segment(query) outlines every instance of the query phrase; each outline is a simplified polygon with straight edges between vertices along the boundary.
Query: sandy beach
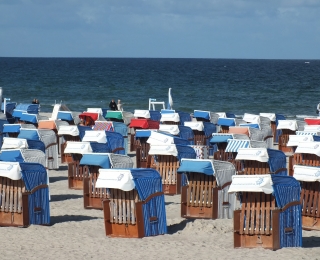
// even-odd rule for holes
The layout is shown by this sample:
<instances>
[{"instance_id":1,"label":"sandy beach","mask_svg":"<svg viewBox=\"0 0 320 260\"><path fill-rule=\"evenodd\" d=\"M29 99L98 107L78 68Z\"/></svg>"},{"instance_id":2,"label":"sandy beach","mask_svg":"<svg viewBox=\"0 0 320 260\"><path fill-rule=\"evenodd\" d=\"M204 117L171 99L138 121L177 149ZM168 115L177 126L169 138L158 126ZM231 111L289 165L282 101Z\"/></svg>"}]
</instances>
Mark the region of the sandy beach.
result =
<instances>
[{"instance_id":1,"label":"sandy beach","mask_svg":"<svg viewBox=\"0 0 320 260\"><path fill-rule=\"evenodd\" d=\"M154 237L146 237L141 239L109 238L105 234L102 210L86 210L83 206L83 191L68 189L67 176L67 164L61 164L59 170L49 170L51 201L50 205L51 217L51 226L32 225L27 228L1 227L0 242L2 246L1 259L138 259L238 259L243 258L260 259L320 259L320 232L314 231L303 231L303 248L286 248L275 251L263 249L233 249L233 219L205 220L187 220L180 217L180 195L170 196L165 196L167 222L168 228L168 234ZM135 162L134 153L129 154Z\"/></svg>"}]
</instances>

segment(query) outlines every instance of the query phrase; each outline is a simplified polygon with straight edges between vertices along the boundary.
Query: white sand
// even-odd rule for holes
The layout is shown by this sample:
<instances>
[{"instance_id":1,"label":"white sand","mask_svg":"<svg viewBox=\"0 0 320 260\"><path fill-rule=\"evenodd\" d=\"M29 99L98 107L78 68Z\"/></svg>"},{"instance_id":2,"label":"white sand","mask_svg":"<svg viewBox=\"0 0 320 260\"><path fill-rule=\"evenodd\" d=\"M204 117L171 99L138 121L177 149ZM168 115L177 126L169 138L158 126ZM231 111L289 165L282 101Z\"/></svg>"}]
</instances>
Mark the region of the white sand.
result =
<instances>
[{"instance_id":1,"label":"white sand","mask_svg":"<svg viewBox=\"0 0 320 260\"><path fill-rule=\"evenodd\" d=\"M257 259L320 259L320 232L312 231L303 231L303 248L286 248L275 251L263 249L233 249L233 220L185 220L180 217L180 195L165 197L168 229L168 234L154 237L148 237L140 239L110 238L105 235L102 210L85 210L83 206L82 191L70 190L67 183L67 165L60 166L60 170L50 170L51 216L51 226L39 226L33 225L27 228L1 227L0 243L1 247L1 254L0 259L141 259L238 259L242 258Z\"/></svg>"}]
</instances>

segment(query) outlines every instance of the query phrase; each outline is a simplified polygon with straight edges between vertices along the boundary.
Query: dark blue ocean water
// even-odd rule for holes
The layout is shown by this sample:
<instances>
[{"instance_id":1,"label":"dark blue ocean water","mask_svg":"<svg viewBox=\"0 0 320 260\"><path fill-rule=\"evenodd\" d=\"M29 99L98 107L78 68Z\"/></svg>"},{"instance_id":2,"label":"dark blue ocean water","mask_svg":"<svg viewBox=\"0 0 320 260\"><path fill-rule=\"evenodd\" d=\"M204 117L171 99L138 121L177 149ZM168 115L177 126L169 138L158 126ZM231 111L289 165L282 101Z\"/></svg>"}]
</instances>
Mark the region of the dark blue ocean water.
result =
<instances>
[{"instance_id":1,"label":"dark blue ocean water","mask_svg":"<svg viewBox=\"0 0 320 260\"><path fill-rule=\"evenodd\" d=\"M63 101L73 111L84 111L88 107L97 107L106 108L112 98L121 99L125 110L132 112L136 109L148 109L148 98L155 98L159 101L168 101L168 88L172 87L173 109L191 112L195 109L217 112L231 112L237 114L266 112L283 114L287 116L300 116L309 115L316 116L316 106L320 99L320 60L257 60L235 59L174 59L140 58L0 58L0 86L3 90L3 96L17 103L31 103L32 99L39 98L42 112L52 112L52 104Z\"/></svg>"}]
</instances>

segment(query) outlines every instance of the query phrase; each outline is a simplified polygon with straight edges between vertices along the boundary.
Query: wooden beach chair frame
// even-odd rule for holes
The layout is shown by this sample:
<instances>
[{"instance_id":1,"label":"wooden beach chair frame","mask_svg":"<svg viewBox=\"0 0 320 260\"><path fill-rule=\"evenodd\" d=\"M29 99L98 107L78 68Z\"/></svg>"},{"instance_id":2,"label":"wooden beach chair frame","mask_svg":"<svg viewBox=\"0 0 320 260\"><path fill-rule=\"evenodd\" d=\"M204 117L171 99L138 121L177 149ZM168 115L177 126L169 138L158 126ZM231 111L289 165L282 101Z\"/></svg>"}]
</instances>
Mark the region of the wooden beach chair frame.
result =
<instances>
[{"instance_id":1,"label":"wooden beach chair frame","mask_svg":"<svg viewBox=\"0 0 320 260\"><path fill-rule=\"evenodd\" d=\"M80 161L82 157L82 154L72 154L72 156L70 156L72 160L72 161L68 163L68 187L69 189L82 190L83 188L83 181L85 177L86 177L88 173L85 171L84 166L82 166L80 165Z\"/></svg>"},{"instance_id":2,"label":"wooden beach chair frame","mask_svg":"<svg viewBox=\"0 0 320 260\"><path fill-rule=\"evenodd\" d=\"M165 195L170 195L181 194L181 174L177 174L177 169L179 168L180 164L179 160L177 157L170 155L156 155L157 157L157 161L155 161L154 157L151 157L151 167L159 172L162 179L163 191Z\"/></svg>"},{"instance_id":3,"label":"wooden beach chair frame","mask_svg":"<svg viewBox=\"0 0 320 260\"><path fill-rule=\"evenodd\" d=\"M157 198L155 197L163 196L163 192L158 192L153 194L149 196L146 200L142 201L139 198L137 190L124 191L117 189L109 189L110 193L110 198L103 201L103 206L105 229L106 235L112 237L135 238L141 238L145 236L145 224L147 223L158 222L158 216L151 216L145 221L143 211L143 206L148 204L151 200Z\"/></svg>"},{"instance_id":4,"label":"wooden beach chair frame","mask_svg":"<svg viewBox=\"0 0 320 260\"><path fill-rule=\"evenodd\" d=\"M286 153L294 153L294 148L292 147L288 147L287 144L289 140L289 136L291 135L295 135L296 133L297 132L289 129L282 129L282 133L283 134L279 135L278 146L278 150L280 150Z\"/></svg>"},{"instance_id":5,"label":"wooden beach chair frame","mask_svg":"<svg viewBox=\"0 0 320 260\"><path fill-rule=\"evenodd\" d=\"M242 208L234 211L234 247L237 248L241 247L250 248L263 248L275 250L280 249L280 231L280 213L285 211L294 206L301 204L297 201L289 203L280 209L276 207L275 197L271 194L267 194L260 192L242 192ZM283 231L288 234L293 232L293 227L286 227Z\"/></svg>"}]
</instances>

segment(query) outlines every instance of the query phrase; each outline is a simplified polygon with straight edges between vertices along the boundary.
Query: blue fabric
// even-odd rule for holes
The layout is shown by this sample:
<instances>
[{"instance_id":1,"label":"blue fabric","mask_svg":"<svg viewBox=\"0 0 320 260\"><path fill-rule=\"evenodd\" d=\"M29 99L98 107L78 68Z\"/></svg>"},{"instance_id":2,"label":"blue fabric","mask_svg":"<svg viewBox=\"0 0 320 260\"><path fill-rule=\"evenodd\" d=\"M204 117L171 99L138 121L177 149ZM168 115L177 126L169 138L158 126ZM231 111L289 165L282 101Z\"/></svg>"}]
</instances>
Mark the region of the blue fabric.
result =
<instances>
[{"instance_id":1,"label":"blue fabric","mask_svg":"<svg viewBox=\"0 0 320 260\"><path fill-rule=\"evenodd\" d=\"M136 169L130 169L135 185L135 187L138 192L139 196L141 200L145 200L151 195L157 192L162 192L162 179L158 171L157 171L153 169L142 168Z\"/></svg>"},{"instance_id":2,"label":"blue fabric","mask_svg":"<svg viewBox=\"0 0 320 260\"><path fill-rule=\"evenodd\" d=\"M46 225L50 224L50 218L49 195L49 191L48 187L44 187L46 188L41 188L37 190L28 196L28 204L29 218L30 224ZM49 183L47 183L47 172L44 166L40 164L36 163L20 163L21 172L23 181L24 181L25 185L27 191L31 191L41 185L45 185ZM39 208L40 210L35 211L35 208Z\"/></svg>"},{"instance_id":3,"label":"blue fabric","mask_svg":"<svg viewBox=\"0 0 320 260\"><path fill-rule=\"evenodd\" d=\"M317 142L320 142L320 136L313 135L313 140Z\"/></svg>"},{"instance_id":4,"label":"blue fabric","mask_svg":"<svg viewBox=\"0 0 320 260\"><path fill-rule=\"evenodd\" d=\"M233 139L233 136L231 135L215 135L210 139L210 143L220 143L227 142L229 138L230 139Z\"/></svg>"},{"instance_id":5,"label":"blue fabric","mask_svg":"<svg viewBox=\"0 0 320 260\"><path fill-rule=\"evenodd\" d=\"M235 126L235 122L234 118L220 118L222 117L218 118L217 125L224 126Z\"/></svg>"},{"instance_id":6,"label":"blue fabric","mask_svg":"<svg viewBox=\"0 0 320 260\"><path fill-rule=\"evenodd\" d=\"M20 151L21 150L3 150L0 154L0 161L17 162L24 162L24 160Z\"/></svg>"},{"instance_id":7,"label":"blue fabric","mask_svg":"<svg viewBox=\"0 0 320 260\"><path fill-rule=\"evenodd\" d=\"M38 114L38 110L39 106L38 104L18 104L15 108L13 112L13 116L18 117L20 117L22 113L22 110L25 113L34 114Z\"/></svg>"},{"instance_id":8,"label":"blue fabric","mask_svg":"<svg viewBox=\"0 0 320 260\"><path fill-rule=\"evenodd\" d=\"M64 111L63 112L59 111L57 116L57 120L58 119L66 121L72 121L74 120L72 116L72 112Z\"/></svg>"},{"instance_id":9,"label":"blue fabric","mask_svg":"<svg viewBox=\"0 0 320 260\"><path fill-rule=\"evenodd\" d=\"M149 130L143 130L141 131L136 131L135 136L135 138L137 138L150 137L151 133L151 131Z\"/></svg>"},{"instance_id":10,"label":"blue fabric","mask_svg":"<svg viewBox=\"0 0 320 260\"><path fill-rule=\"evenodd\" d=\"M103 155L101 154L83 154L83 155L80 161L80 165L90 165L99 166L102 168L107 169L111 168L110 160L108 154Z\"/></svg>"},{"instance_id":11,"label":"blue fabric","mask_svg":"<svg viewBox=\"0 0 320 260\"><path fill-rule=\"evenodd\" d=\"M187 145L182 145L178 144L177 143L176 148L178 152L178 156L177 156L180 162L182 158L192 159L196 159L196 154L195 150L191 147Z\"/></svg>"},{"instance_id":12,"label":"blue fabric","mask_svg":"<svg viewBox=\"0 0 320 260\"><path fill-rule=\"evenodd\" d=\"M121 122L113 122L114 133L115 132L120 133L121 135L125 137L126 136L128 136L128 129L127 125Z\"/></svg>"},{"instance_id":13,"label":"blue fabric","mask_svg":"<svg viewBox=\"0 0 320 260\"><path fill-rule=\"evenodd\" d=\"M88 126L82 126L78 125L79 135L80 140L81 142L85 134L85 131L91 131L93 130L92 127Z\"/></svg>"},{"instance_id":14,"label":"blue fabric","mask_svg":"<svg viewBox=\"0 0 320 260\"><path fill-rule=\"evenodd\" d=\"M289 207L286 211L282 211L280 214L279 224L280 228L280 247L302 247L302 234L301 211L301 204L298 205ZM273 193L276 199L277 207L282 208L289 203L295 201L300 202L300 190L301 192L300 183L296 179L290 176L283 176L271 174L272 179L274 192ZM285 228L292 227L294 231L285 233Z\"/></svg>"},{"instance_id":15,"label":"blue fabric","mask_svg":"<svg viewBox=\"0 0 320 260\"><path fill-rule=\"evenodd\" d=\"M31 149L35 149L43 151L45 154L45 148L46 150L45 146L44 142L43 142L39 140L29 140L27 139L28 148Z\"/></svg>"},{"instance_id":16,"label":"blue fabric","mask_svg":"<svg viewBox=\"0 0 320 260\"><path fill-rule=\"evenodd\" d=\"M205 119L210 120L210 112L206 111L199 111L195 110L193 116L193 117L197 118L201 118Z\"/></svg>"},{"instance_id":17,"label":"blue fabric","mask_svg":"<svg viewBox=\"0 0 320 260\"><path fill-rule=\"evenodd\" d=\"M180 125L178 126L179 130L179 134L180 138L188 140L189 144L189 145L193 145L194 143L194 135L193 130L189 127Z\"/></svg>"},{"instance_id":18,"label":"blue fabric","mask_svg":"<svg viewBox=\"0 0 320 260\"><path fill-rule=\"evenodd\" d=\"M123 150L119 150L113 153L125 155L124 137L119 133L116 132L106 131L107 143L111 152L113 151L117 148L124 148Z\"/></svg>"},{"instance_id":19,"label":"blue fabric","mask_svg":"<svg viewBox=\"0 0 320 260\"><path fill-rule=\"evenodd\" d=\"M259 124L248 123L246 124L240 124L239 126L245 127L249 127L253 128L260 129Z\"/></svg>"},{"instance_id":20,"label":"blue fabric","mask_svg":"<svg viewBox=\"0 0 320 260\"><path fill-rule=\"evenodd\" d=\"M20 129L20 133L18 134L18 138L21 138L29 140L35 140L39 141L40 139L39 135L38 134L37 130L32 130Z\"/></svg>"},{"instance_id":21,"label":"blue fabric","mask_svg":"<svg viewBox=\"0 0 320 260\"><path fill-rule=\"evenodd\" d=\"M112 151L107 143L100 143L94 142L90 142L90 145L93 153L111 153Z\"/></svg>"},{"instance_id":22,"label":"blue fabric","mask_svg":"<svg viewBox=\"0 0 320 260\"><path fill-rule=\"evenodd\" d=\"M157 235L166 234L167 232L166 212L165 207L165 203L164 194L163 194L153 198L142 206L143 212L144 230L145 236L153 236ZM157 217L157 220L151 221L150 218L153 217Z\"/></svg>"},{"instance_id":23,"label":"blue fabric","mask_svg":"<svg viewBox=\"0 0 320 260\"><path fill-rule=\"evenodd\" d=\"M161 116L161 115L160 111L153 110L149 110L150 118L150 120L156 121L160 122Z\"/></svg>"},{"instance_id":24,"label":"blue fabric","mask_svg":"<svg viewBox=\"0 0 320 260\"><path fill-rule=\"evenodd\" d=\"M212 167L212 163L209 161L201 160L191 161L183 160L182 159L181 164L177 171L179 173L191 172L202 173L208 175L214 175L214 170Z\"/></svg>"},{"instance_id":25,"label":"blue fabric","mask_svg":"<svg viewBox=\"0 0 320 260\"><path fill-rule=\"evenodd\" d=\"M272 149L267 149L268 154L269 158L269 161L268 161L271 173L272 172L274 172L281 168L285 168L286 169L286 156L283 151ZM287 169L278 173L280 175L287 175Z\"/></svg>"},{"instance_id":26,"label":"blue fabric","mask_svg":"<svg viewBox=\"0 0 320 260\"><path fill-rule=\"evenodd\" d=\"M13 112L16 107L17 103L13 102L7 102L6 105L6 114L8 114L12 115ZM1 105L1 109L4 113L4 101Z\"/></svg>"},{"instance_id":27,"label":"blue fabric","mask_svg":"<svg viewBox=\"0 0 320 260\"><path fill-rule=\"evenodd\" d=\"M234 113L226 112L226 117L229 118L236 118L236 115Z\"/></svg>"},{"instance_id":28,"label":"blue fabric","mask_svg":"<svg viewBox=\"0 0 320 260\"><path fill-rule=\"evenodd\" d=\"M189 141L185 139L176 137L174 137L174 144L187 145L189 145Z\"/></svg>"},{"instance_id":29,"label":"blue fabric","mask_svg":"<svg viewBox=\"0 0 320 260\"><path fill-rule=\"evenodd\" d=\"M171 113L175 113L175 110L167 109L161 109L161 114Z\"/></svg>"},{"instance_id":30,"label":"blue fabric","mask_svg":"<svg viewBox=\"0 0 320 260\"><path fill-rule=\"evenodd\" d=\"M31 114L23 113L20 118L21 121L29 122L34 124L38 122L37 117L37 115L33 114Z\"/></svg>"},{"instance_id":31,"label":"blue fabric","mask_svg":"<svg viewBox=\"0 0 320 260\"><path fill-rule=\"evenodd\" d=\"M177 112L179 115L180 121L180 125L184 125L184 122L187 122L191 121L191 115L189 113L180 111L177 111Z\"/></svg>"},{"instance_id":32,"label":"blue fabric","mask_svg":"<svg viewBox=\"0 0 320 260\"><path fill-rule=\"evenodd\" d=\"M21 125L19 124L8 124L4 126L3 129L3 133L19 133L20 131Z\"/></svg>"}]
</instances>

